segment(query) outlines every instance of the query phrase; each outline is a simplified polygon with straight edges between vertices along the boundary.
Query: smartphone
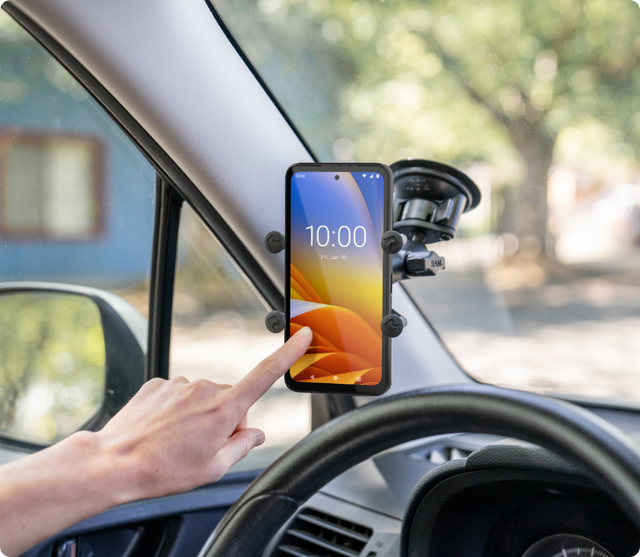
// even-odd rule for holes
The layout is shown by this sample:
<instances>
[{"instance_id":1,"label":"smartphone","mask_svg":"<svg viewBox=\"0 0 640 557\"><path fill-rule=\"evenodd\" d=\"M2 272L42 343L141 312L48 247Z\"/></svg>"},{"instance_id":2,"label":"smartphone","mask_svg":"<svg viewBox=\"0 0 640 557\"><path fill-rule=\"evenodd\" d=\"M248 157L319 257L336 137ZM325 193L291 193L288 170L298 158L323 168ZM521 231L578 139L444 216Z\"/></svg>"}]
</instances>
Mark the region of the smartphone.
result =
<instances>
[{"instance_id":1,"label":"smartphone","mask_svg":"<svg viewBox=\"0 0 640 557\"><path fill-rule=\"evenodd\" d=\"M339 394L380 395L391 386L391 339L382 333L381 320L391 312L391 256L381 250L381 237L392 225L392 173L387 166L374 163L300 163L290 167L286 173L285 290L285 335L287 339L305 325L314 331L311 346L286 374L285 381L290 389L300 392Z\"/></svg>"}]
</instances>

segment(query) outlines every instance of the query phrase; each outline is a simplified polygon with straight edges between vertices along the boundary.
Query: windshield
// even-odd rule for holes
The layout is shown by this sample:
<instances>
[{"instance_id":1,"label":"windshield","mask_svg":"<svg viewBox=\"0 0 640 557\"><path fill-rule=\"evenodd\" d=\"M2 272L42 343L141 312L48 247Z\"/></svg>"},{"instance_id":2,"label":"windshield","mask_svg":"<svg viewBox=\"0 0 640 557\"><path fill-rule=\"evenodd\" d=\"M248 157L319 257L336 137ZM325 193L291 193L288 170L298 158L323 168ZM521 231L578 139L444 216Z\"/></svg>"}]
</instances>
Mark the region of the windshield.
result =
<instances>
[{"instance_id":1,"label":"windshield","mask_svg":"<svg viewBox=\"0 0 640 557\"><path fill-rule=\"evenodd\" d=\"M394 161L412 156L449 163L468 173L481 188L483 199L478 208L463 217L455 240L430 246L446 258L447 269L438 276L405 282L404 286L462 367L477 380L516 388L630 401L640 399L640 142L640 8L632 0L433 0L429 1L215 0L215 7L281 106L320 161Z\"/></svg>"}]
</instances>

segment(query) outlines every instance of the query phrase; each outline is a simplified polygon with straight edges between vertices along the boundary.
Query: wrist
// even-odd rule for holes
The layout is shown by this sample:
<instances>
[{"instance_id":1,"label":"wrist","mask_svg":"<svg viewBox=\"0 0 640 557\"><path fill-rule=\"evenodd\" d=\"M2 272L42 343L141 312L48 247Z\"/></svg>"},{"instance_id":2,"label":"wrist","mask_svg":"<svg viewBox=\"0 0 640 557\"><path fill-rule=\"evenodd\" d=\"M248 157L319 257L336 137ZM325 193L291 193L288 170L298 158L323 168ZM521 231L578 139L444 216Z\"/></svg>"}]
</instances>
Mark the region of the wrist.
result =
<instances>
[{"instance_id":1,"label":"wrist","mask_svg":"<svg viewBox=\"0 0 640 557\"><path fill-rule=\"evenodd\" d=\"M78 438L74 442L80 445L80 450L90 452L92 484L106 505L100 512L109 508L148 497L142 488L141 470L135 461L134 453L101 432L77 432Z\"/></svg>"},{"instance_id":2,"label":"wrist","mask_svg":"<svg viewBox=\"0 0 640 557\"><path fill-rule=\"evenodd\" d=\"M81 431L75 433L51 448L59 451L61 460L67 464L73 461L72 467L76 473L75 486L70 489L86 499L95 501L94 508L85 510L90 511L92 515L132 500L128 494L131 490L129 477L122 465L119 456L100 435L99 432Z\"/></svg>"},{"instance_id":3,"label":"wrist","mask_svg":"<svg viewBox=\"0 0 640 557\"><path fill-rule=\"evenodd\" d=\"M110 502L110 507L134 501L159 496L156 476L154 472L155 466L143 457L144 452L139 449L139 438L134 435L128 436L114 435L104 429L91 434L96 437L89 442L95 444L96 462L94 466L96 473L96 482L104 487L109 492L107 496Z\"/></svg>"}]
</instances>

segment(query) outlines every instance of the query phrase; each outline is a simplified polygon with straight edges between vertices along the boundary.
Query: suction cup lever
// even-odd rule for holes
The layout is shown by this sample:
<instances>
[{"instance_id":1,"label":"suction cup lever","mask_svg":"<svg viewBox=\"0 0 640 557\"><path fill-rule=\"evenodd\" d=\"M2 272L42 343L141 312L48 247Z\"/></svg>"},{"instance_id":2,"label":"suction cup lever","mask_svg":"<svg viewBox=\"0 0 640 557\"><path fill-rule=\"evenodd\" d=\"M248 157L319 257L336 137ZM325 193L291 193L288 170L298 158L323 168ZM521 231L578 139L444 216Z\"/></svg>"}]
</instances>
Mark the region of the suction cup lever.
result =
<instances>
[{"instance_id":1,"label":"suction cup lever","mask_svg":"<svg viewBox=\"0 0 640 557\"><path fill-rule=\"evenodd\" d=\"M454 236L462 214L473 209L480 203L481 197L479 188L467 175L455 168L445 164L421 159L408 159L393 163L390 167L393 172L395 190L393 203L394 213L394 230L406 235L410 240L425 244L451 240Z\"/></svg>"}]
</instances>

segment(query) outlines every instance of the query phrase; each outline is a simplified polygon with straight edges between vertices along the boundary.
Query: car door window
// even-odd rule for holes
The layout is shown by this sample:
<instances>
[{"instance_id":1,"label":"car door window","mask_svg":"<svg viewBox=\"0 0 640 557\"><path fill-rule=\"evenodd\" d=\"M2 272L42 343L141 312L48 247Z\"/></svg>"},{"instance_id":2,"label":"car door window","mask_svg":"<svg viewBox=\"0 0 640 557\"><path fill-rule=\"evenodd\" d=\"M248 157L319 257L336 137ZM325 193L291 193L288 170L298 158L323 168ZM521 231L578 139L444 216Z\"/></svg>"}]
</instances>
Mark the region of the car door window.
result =
<instances>
[{"instance_id":1,"label":"car door window","mask_svg":"<svg viewBox=\"0 0 640 557\"><path fill-rule=\"evenodd\" d=\"M143 312L147 312L155 196L155 170L104 111L62 66L4 12L0 12L0 276L1 282L33 280L92 286L124 294Z\"/></svg>"},{"instance_id":2,"label":"car door window","mask_svg":"<svg viewBox=\"0 0 640 557\"><path fill-rule=\"evenodd\" d=\"M147 314L155 198L155 170L100 106L68 72L5 12L0 11L0 283L31 281L88 286L110 291L127 299L143 313ZM79 327L90 335L96 317L82 309L64 308L64 318L55 318L56 301L34 302L32 297L17 322L12 313L20 303L4 304L0 324L0 392L3 398L0 413L1 429L32 442L47 443L64 436L87 422L102 404L105 386L104 347L95 339L83 343L83 362L72 357L62 341L77 342L59 328ZM28 330L39 316L50 336L37 342L46 347L38 361L26 357L33 335ZM43 321L42 313L48 313L48 322ZM7 329L14 323L16 331Z\"/></svg>"},{"instance_id":3,"label":"car door window","mask_svg":"<svg viewBox=\"0 0 640 557\"><path fill-rule=\"evenodd\" d=\"M272 334L266 330L264 322L267 310L250 284L237 268L215 238L186 203L181 216L172 324L170 377L183 376L190 380L205 378L221 384L235 384L260 361L283 344L283 334ZM311 410L309 396L291 392L285 386L282 379L249 411L249 426L262 429L267 436L263 449L291 445L310 431Z\"/></svg>"}]
</instances>

